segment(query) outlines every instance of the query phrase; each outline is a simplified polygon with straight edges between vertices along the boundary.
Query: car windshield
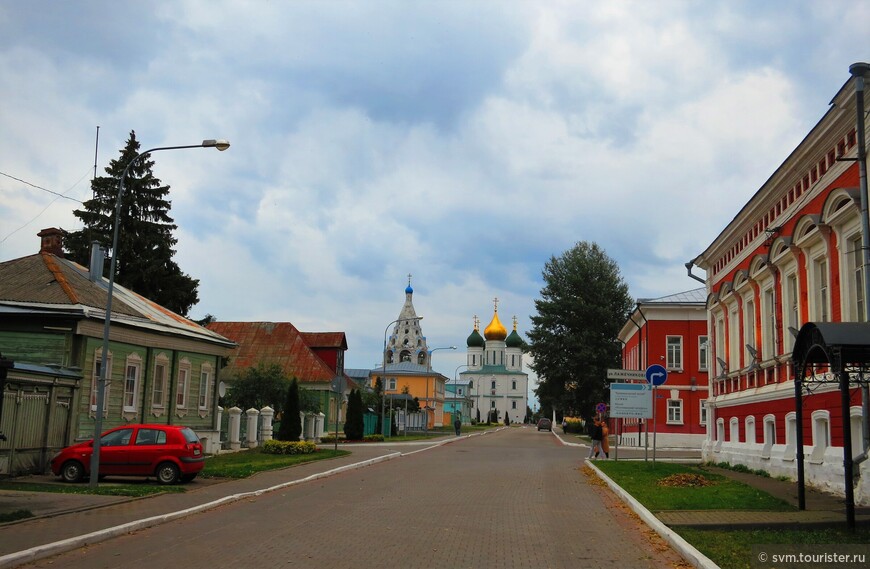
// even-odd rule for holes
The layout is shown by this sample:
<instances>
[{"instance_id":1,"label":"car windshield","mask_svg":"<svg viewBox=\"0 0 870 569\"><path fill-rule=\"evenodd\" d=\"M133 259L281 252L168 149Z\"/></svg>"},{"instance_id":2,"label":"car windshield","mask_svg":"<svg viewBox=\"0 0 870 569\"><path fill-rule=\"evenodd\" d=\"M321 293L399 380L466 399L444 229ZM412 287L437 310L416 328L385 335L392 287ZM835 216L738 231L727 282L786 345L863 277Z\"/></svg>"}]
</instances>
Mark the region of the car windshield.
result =
<instances>
[{"instance_id":1,"label":"car windshield","mask_svg":"<svg viewBox=\"0 0 870 569\"><path fill-rule=\"evenodd\" d=\"M192 429L186 427L181 429L181 431L187 443L195 443L199 442L198 436L196 434Z\"/></svg>"}]
</instances>

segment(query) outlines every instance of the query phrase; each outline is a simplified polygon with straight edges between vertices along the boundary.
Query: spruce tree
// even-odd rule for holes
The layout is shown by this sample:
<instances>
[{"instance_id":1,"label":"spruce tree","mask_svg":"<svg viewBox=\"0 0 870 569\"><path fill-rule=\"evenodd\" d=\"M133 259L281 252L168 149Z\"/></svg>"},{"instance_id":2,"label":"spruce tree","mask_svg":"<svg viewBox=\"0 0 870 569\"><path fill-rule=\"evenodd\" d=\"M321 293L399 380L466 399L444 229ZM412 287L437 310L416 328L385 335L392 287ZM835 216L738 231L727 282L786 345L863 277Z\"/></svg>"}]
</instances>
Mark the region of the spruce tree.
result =
<instances>
[{"instance_id":1,"label":"spruce tree","mask_svg":"<svg viewBox=\"0 0 870 569\"><path fill-rule=\"evenodd\" d=\"M346 421L344 425L344 432L348 440L362 440L364 435L364 424L362 408L362 398L359 390L352 390L349 397L348 401Z\"/></svg>"},{"instance_id":2,"label":"spruce tree","mask_svg":"<svg viewBox=\"0 0 870 569\"><path fill-rule=\"evenodd\" d=\"M286 394L286 398L282 414L282 418L276 439L286 441L298 441L302 433L302 428L300 418L300 401L298 383L295 376L291 381Z\"/></svg>"},{"instance_id":3,"label":"spruce tree","mask_svg":"<svg viewBox=\"0 0 870 569\"><path fill-rule=\"evenodd\" d=\"M198 301L197 289L199 281L183 273L173 259L177 241L172 234L177 228L169 214L171 203L167 198L170 189L152 174L154 162L147 156L138 160L129 170L124 182L125 190L120 211L120 227L117 251L110 252L117 255L115 282L181 315L186 315ZM119 189L119 180L126 167L140 152L140 144L133 130L118 160L111 160L105 171L108 176L96 177L92 182L93 198L85 202L82 209L74 210L74 215L83 222L82 230L69 233L65 239L66 257L85 266L89 263L91 242L97 241L108 248L112 242L116 201ZM108 277L109 257L102 273Z\"/></svg>"}]
</instances>

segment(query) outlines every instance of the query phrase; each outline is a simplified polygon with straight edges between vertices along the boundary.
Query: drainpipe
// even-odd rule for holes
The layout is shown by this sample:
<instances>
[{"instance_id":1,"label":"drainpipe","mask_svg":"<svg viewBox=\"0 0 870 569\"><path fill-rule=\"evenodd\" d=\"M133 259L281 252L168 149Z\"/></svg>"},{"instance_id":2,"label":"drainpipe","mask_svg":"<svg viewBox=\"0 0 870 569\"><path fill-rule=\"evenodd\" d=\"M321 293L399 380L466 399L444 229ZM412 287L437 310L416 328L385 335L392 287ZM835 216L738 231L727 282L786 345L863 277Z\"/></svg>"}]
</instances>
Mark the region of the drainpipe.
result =
<instances>
[{"instance_id":1,"label":"drainpipe","mask_svg":"<svg viewBox=\"0 0 870 569\"><path fill-rule=\"evenodd\" d=\"M863 273L865 322L870 322L870 215L868 215L868 198L866 141L865 136L864 101L865 78L870 72L870 64L863 62L859 62L851 65L849 69L850 73L856 80L856 105L857 159L859 170L859 185L861 209L863 261L864 268ZM861 387L863 418L862 430L863 438L863 452L855 460L856 465L867 459L870 448L870 387L866 383ZM851 428L849 417L844 417L844 429Z\"/></svg>"},{"instance_id":2,"label":"drainpipe","mask_svg":"<svg viewBox=\"0 0 870 569\"><path fill-rule=\"evenodd\" d=\"M692 268L694 264L693 260L686 263L685 264L687 271L688 276L693 279L706 285L706 281L702 278L697 276L692 273Z\"/></svg>"}]
</instances>

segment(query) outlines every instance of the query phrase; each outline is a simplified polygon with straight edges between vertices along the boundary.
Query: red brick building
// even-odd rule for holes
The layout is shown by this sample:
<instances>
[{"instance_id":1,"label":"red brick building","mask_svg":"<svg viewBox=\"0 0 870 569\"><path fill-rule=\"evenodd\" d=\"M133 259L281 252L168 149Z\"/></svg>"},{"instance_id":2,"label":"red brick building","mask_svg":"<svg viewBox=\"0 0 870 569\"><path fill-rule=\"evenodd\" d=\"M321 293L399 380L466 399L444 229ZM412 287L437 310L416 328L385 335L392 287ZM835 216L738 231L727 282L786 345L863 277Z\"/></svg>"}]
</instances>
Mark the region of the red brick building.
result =
<instances>
[{"instance_id":1,"label":"red brick building","mask_svg":"<svg viewBox=\"0 0 870 569\"><path fill-rule=\"evenodd\" d=\"M706 436L706 402L708 391L708 350L707 317L705 305L706 295L704 287L655 299L639 299L629 319L620 331L619 338L623 344L622 361L623 369L642 370L653 364L662 364L668 372L667 382L656 389L655 410L655 444L660 447L701 448ZM622 434L620 444L631 446L645 446L644 432L653 433L653 421L649 419L645 430L642 421L627 419L615 429Z\"/></svg>"},{"instance_id":2,"label":"red brick building","mask_svg":"<svg viewBox=\"0 0 870 569\"><path fill-rule=\"evenodd\" d=\"M704 448L704 458L766 470L773 475L796 477L796 442L799 428L805 445L804 467L807 483L844 494L844 426L850 429L853 456L857 457L855 502L870 504L870 461L859 460L867 445L862 434L868 420L862 411L862 392L857 386L850 390L848 416L844 417L837 383L818 383L803 399L803 425L797 422L793 365L795 341L802 326L808 323L865 322L864 263L858 153L856 78L849 79L835 96L828 111L780 166L740 210L713 242L691 263L706 271L708 323L711 335L711 391L708 401L708 433ZM868 110L865 102L861 119L866 121Z\"/></svg>"}]
</instances>

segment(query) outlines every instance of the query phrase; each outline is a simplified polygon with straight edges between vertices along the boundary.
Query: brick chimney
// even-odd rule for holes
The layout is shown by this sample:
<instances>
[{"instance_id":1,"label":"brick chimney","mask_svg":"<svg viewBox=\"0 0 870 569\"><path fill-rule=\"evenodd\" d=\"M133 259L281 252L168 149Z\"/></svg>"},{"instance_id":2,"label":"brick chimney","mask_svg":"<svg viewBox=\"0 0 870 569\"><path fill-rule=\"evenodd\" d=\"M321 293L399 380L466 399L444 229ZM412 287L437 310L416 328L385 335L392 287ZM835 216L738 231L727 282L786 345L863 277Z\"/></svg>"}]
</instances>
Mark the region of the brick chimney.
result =
<instances>
[{"instance_id":1,"label":"brick chimney","mask_svg":"<svg viewBox=\"0 0 870 569\"><path fill-rule=\"evenodd\" d=\"M63 230L56 228L46 228L39 232L38 235L41 239L40 253L49 253L62 258L64 257L62 245L63 245Z\"/></svg>"}]
</instances>

